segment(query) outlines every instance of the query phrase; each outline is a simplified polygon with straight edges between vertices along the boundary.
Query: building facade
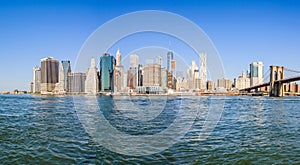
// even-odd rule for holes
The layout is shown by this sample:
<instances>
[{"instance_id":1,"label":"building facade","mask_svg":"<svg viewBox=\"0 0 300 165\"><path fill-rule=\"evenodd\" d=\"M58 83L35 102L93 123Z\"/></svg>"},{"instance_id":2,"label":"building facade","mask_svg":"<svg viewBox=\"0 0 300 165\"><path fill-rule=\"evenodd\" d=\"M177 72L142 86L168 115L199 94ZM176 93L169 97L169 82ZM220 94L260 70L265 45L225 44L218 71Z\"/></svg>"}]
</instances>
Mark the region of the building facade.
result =
<instances>
[{"instance_id":1,"label":"building facade","mask_svg":"<svg viewBox=\"0 0 300 165\"><path fill-rule=\"evenodd\" d=\"M114 57L109 54L105 53L100 59L100 85L101 87L100 92L114 92L114 69L116 61Z\"/></svg>"},{"instance_id":2,"label":"building facade","mask_svg":"<svg viewBox=\"0 0 300 165\"><path fill-rule=\"evenodd\" d=\"M69 91L67 91L68 87L68 74L72 73L71 72L71 68L70 61L61 61L60 69L59 74L59 93L65 93Z\"/></svg>"},{"instance_id":3,"label":"building facade","mask_svg":"<svg viewBox=\"0 0 300 165\"><path fill-rule=\"evenodd\" d=\"M59 81L59 61L52 58L52 57L49 57L41 59L41 93L44 94L50 93L54 93L55 86Z\"/></svg>"},{"instance_id":4,"label":"building facade","mask_svg":"<svg viewBox=\"0 0 300 165\"><path fill-rule=\"evenodd\" d=\"M161 86L161 65L157 64L146 64L144 67L143 85L144 86Z\"/></svg>"},{"instance_id":5,"label":"building facade","mask_svg":"<svg viewBox=\"0 0 300 165\"><path fill-rule=\"evenodd\" d=\"M244 89L250 87L250 78L246 76L245 72L243 71L241 76L237 77L239 78L234 79L234 84L235 88L239 90Z\"/></svg>"},{"instance_id":6,"label":"building facade","mask_svg":"<svg viewBox=\"0 0 300 165\"><path fill-rule=\"evenodd\" d=\"M205 53L201 53L200 56L200 74L201 84L200 89L205 90L207 89L206 83L207 81L207 72L206 59L206 55Z\"/></svg>"},{"instance_id":7,"label":"building facade","mask_svg":"<svg viewBox=\"0 0 300 165\"><path fill-rule=\"evenodd\" d=\"M224 79L218 79L217 82L217 87L220 88L227 89L225 90L230 91L232 86L232 84L230 80L228 79L222 78Z\"/></svg>"},{"instance_id":8,"label":"building facade","mask_svg":"<svg viewBox=\"0 0 300 165\"><path fill-rule=\"evenodd\" d=\"M33 76L32 89L32 93L40 93L41 91L41 68L37 66L33 68Z\"/></svg>"},{"instance_id":9,"label":"building facade","mask_svg":"<svg viewBox=\"0 0 300 165\"><path fill-rule=\"evenodd\" d=\"M67 75L68 81L67 80L68 84L68 93L75 94L85 93L85 88L86 74L84 73L70 73Z\"/></svg>"},{"instance_id":10,"label":"building facade","mask_svg":"<svg viewBox=\"0 0 300 165\"><path fill-rule=\"evenodd\" d=\"M89 66L87 73L86 71L86 76L84 89L85 93L92 95L96 95L99 90L99 81L98 74L96 66L95 58L92 58L91 61L90 68Z\"/></svg>"},{"instance_id":11,"label":"building facade","mask_svg":"<svg viewBox=\"0 0 300 165\"><path fill-rule=\"evenodd\" d=\"M250 64L250 85L253 86L260 84L263 84L264 82L264 64L261 62L254 62Z\"/></svg>"}]
</instances>

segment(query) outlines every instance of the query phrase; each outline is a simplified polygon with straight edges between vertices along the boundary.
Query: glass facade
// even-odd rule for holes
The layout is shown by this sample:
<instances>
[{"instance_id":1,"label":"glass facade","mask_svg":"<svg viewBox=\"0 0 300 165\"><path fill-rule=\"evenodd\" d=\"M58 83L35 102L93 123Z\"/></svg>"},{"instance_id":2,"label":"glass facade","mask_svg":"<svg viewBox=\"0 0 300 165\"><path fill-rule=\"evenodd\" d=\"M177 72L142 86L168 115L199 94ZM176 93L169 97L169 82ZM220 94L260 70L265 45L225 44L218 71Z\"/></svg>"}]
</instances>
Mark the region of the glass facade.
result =
<instances>
[{"instance_id":1,"label":"glass facade","mask_svg":"<svg viewBox=\"0 0 300 165\"><path fill-rule=\"evenodd\" d=\"M114 76L114 71L115 59L114 57L109 55L110 54L104 54L100 59L100 73L101 79L100 77L101 83L100 81L101 92L113 92Z\"/></svg>"}]
</instances>

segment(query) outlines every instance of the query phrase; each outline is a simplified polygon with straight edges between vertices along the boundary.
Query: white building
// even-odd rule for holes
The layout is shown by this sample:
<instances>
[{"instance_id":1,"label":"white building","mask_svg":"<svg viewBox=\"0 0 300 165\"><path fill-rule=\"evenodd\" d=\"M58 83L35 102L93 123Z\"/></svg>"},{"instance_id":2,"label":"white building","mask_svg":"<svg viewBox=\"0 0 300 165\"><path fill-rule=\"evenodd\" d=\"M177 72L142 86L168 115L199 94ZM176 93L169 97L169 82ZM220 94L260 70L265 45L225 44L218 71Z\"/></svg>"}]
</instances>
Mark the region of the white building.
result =
<instances>
[{"instance_id":1,"label":"white building","mask_svg":"<svg viewBox=\"0 0 300 165\"><path fill-rule=\"evenodd\" d=\"M124 77L123 79L124 75L124 68L121 63L121 53L119 49L118 49L116 53L116 65L114 69L114 92L119 92L123 91L125 87L124 84Z\"/></svg>"},{"instance_id":2,"label":"white building","mask_svg":"<svg viewBox=\"0 0 300 165\"><path fill-rule=\"evenodd\" d=\"M239 89L244 89L250 87L250 78L246 76L245 72L243 71L241 76L237 77L239 78L234 79L234 85L236 89L241 90Z\"/></svg>"},{"instance_id":3,"label":"white building","mask_svg":"<svg viewBox=\"0 0 300 165\"><path fill-rule=\"evenodd\" d=\"M206 90L207 88L206 84L207 80L207 74L206 59L206 55L205 53L201 53L200 56L200 75L201 83L201 87L200 89Z\"/></svg>"},{"instance_id":4,"label":"white building","mask_svg":"<svg viewBox=\"0 0 300 165\"><path fill-rule=\"evenodd\" d=\"M130 57L130 67L137 67L139 63L139 56L135 54L131 54Z\"/></svg>"},{"instance_id":5,"label":"white building","mask_svg":"<svg viewBox=\"0 0 300 165\"><path fill-rule=\"evenodd\" d=\"M198 67L195 62L196 61L192 61L192 62L191 66L187 69L187 75L188 87L189 90L194 90L196 87L196 79L199 79L199 71Z\"/></svg>"},{"instance_id":6,"label":"white building","mask_svg":"<svg viewBox=\"0 0 300 165\"><path fill-rule=\"evenodd\" d=\"M32 89L32 93L42 92L41 91L41 68L37 66L36 65L33 69L33 80Z\"/></svg>"},{"instance_id":7,"label":"white building","mask_svg":"<svg viewBox=\"0 0 300 165\"><path fill-rule=\"evenodd\" d=\"M91 64L86 73L85 88L85 93L93 95L96 95L98 91L98 79L97 70L95 62L95 60L93 57L91 60Z\"/></svg>"}]
</instances>

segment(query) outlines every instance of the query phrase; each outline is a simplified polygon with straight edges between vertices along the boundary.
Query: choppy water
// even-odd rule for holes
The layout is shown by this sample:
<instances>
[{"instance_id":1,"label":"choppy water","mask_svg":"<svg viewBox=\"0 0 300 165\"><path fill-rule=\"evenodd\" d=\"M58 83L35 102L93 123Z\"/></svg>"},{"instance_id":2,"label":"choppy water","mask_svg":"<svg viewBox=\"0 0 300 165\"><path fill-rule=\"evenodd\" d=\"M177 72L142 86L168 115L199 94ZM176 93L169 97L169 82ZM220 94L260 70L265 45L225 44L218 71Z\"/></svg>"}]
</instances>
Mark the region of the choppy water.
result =
<instances>
[{"instance_id":1,"label":"choppy water","mask_svg":"<svg viewBox=\"0 0 300 165\"><path fill-rule=\"evenodd\" d=\"M46 97L23 95L0 95L0 164L100 164L104 163L125 164L300 164L300 97L275 98L261 97L228 97L224 98L196 97L187 97L183 98L175 97L158 97L165 102L158 102L154 99L150 100L146 97L126 98L112 100L111 97L96 97L101 108L98 112L102 113L110 124L119 131L135 136L144 135L156 135L171 126L181 114L180 109L191 111L198 109L196 116L186 116L180 120L183 124L178 126L178 130L185 127L191 120L193 124L184 137L175 139L177 143L163 151L149 155L139 156L129 156L113 152L94 141L82 122L83 118L78 117L78 108L75 112L73 97ZM199 140L199 135L209 113L209 108L214 101L219 102L224 101L224 110L220 120L208 138L204 140ZM89 107L83 107L91 98L82 96L76 96L76 104L81 105L77 107L89 111ZM138 110L133 111L129 104L139 106ZM158 111L154 113L148 113L150 109Z\"/></svg>"}]
</instances>

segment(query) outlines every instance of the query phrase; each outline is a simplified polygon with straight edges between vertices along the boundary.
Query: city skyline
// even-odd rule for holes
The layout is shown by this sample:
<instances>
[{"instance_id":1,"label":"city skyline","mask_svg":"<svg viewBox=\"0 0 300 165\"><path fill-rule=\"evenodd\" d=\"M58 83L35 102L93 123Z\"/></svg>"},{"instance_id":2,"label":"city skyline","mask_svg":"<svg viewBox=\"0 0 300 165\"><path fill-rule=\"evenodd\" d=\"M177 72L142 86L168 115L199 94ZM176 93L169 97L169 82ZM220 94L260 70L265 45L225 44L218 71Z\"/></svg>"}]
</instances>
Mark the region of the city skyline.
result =
<instances>
[{"instance_id":1,"label":"city skyline","mask_svg":"<svg viewBox=\"0 0 300 165\"><path fill-rule=\"evenodd\" d=\"M94 30L107 21L120 15L139 10L163 10L176 13L185 17L196 23L210 38L218 50L224 66L226 77L232 80L238 76L242 70L248 69L248 63L254 61L263 61L266 67L269 65L284 65L296 70L300 70L296 59L300 52L298 48L300 23L298 18L300 14L299 9L300 4L296 1L266 1L262 2L258 1L247 2L243 1L229 1L225 2L217 1L211 2L195 1L185 2L175 1L172 3L168 1L156 2L142 2L132 1L128 2L116 1L103 3L92 1L85 2L81 1L77 1L71 4L65 1L58 4L49 1L36 4L32 1L27 1L26 5L20 1L9 1L5 2L1 2L0 13L1 20L0 24L2 28L1 33L1 56L2 60L0 74L6 78L1 80L0 91L11 91L15 89L24 90L28 90L28 85L32 79L32 66L35 66L36 60L46 56L54 56L59 59L67 59L75 63L77 54L81 46L85 40ZM149 36L150 42L151 40L158 45L169 49L169 37L159 42L153 37ZM121 47L124 56L128 55L132 50L134 42ZM177 46L176 40L171 40L171 48L175 49ZM14 67L9 67L9 64L14 64ZM107 11L108 15L101 14ZM10 68L9 72L4 68ZM161 8L156 8L158 4ZM80 15L76 14L80 10Z\"/></svg>"}]
</instances>

